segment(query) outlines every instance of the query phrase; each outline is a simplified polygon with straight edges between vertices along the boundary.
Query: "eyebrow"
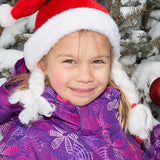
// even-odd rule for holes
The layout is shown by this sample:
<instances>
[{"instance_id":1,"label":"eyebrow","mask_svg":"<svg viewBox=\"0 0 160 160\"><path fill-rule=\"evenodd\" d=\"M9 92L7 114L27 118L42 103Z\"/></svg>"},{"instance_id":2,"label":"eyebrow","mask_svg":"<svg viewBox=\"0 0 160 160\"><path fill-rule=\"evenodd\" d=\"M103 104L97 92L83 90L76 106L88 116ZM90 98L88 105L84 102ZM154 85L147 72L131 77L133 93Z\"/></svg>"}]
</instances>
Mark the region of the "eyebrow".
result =
<instances>
[{"instance_id":1,"label":"eyebrow","mask_svg":"<svg viewBox=\"0 0 160 160\"><path fill-rule=\"evenodd\" d=\"M91 56L91 60L98 59L109 59L110 57L110 55L105 55L107 54L103 55L105 54L99 55L98 53L96 56L92 57ZM56 55L57 58L62 57L66 57L75 58L73 59L77 58L77 57L70 53L60 53ZM78 57L79 57L79 56L78 55Z\"/></svg>"},{"instance_id":2,"label":"eyebrow","mask_svg":"<svg viewBox=\"0 0 160 160\"><path fill-rule=\"evenodd\" d=\"M100 56L96 56L93 58L109 58L111 56L102 55L98 55Z\"/></svg>"},{"instance_id":3,"label":"eyebrow","mask_svg":"<svg viewBox=\"0 0 160 160\"><path fill-rule=\"evenodd\" d=\"M54 56L59 57L71 57L75 58L76 57L72 54L68 53L60 53Z\"/></svg>"},{"instance_id":4,"label":"eyebrow","mask_svg":"<svg viewBox=\"0 0 160 160\"><path fill-rule=\"evenodd\" d=\"M97 55L99 56L92 57L92 60L97 59L110 59L110 56L108 55Z\"/></svg>"}]
</instances>

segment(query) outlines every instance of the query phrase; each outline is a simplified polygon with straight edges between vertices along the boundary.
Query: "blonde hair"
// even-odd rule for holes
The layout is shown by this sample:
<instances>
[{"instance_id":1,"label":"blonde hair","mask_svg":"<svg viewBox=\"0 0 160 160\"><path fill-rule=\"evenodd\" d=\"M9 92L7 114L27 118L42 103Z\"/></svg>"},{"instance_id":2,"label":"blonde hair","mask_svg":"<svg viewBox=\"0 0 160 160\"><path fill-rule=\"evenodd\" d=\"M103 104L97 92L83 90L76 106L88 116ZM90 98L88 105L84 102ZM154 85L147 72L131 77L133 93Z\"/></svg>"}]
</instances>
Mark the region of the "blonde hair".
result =
<instances>
[{"instance_id":1,"label":"blonde hair","mask_svg":"<svg viewBox=\"0 0 160 160\"><path fill-rule=\"evenodd\" d=\"M130 110L131 106L122 89L118 86L111 80L111 75L108 83L108 87L113 87L119 89L121 93L120 105L118 110L119 114L119 116L118 118L122 129L126 134L127 130L128 120L129 120ZM5 87L7 87L11 86L13 84L18 84L14 92L21 90L28 89L29 87L28 82L30 75L30 73L26 74L24 74L18 75L9 80ZM82 34L93 33L93 34L92 34L96 42L96 37L95 39L94 35L95 32L87 30L80 30L79 32L78 30L79 36L80 38ZM40 66L43 65L43 67L46 67L47 63L46 57L48 56L46 55L42 57L42 58L39 62ZM112 68L113 60L114 56L112 52L112 47L110 47L111 52L110 55L111 65L110 67L112 71ZM45 81L45 86L49 86L49 82L46 76ZM105 36L103 36L106 43L108 42L108 38ZM97 46L98 48L98 45Z\"/></svg>"}]
</instances>

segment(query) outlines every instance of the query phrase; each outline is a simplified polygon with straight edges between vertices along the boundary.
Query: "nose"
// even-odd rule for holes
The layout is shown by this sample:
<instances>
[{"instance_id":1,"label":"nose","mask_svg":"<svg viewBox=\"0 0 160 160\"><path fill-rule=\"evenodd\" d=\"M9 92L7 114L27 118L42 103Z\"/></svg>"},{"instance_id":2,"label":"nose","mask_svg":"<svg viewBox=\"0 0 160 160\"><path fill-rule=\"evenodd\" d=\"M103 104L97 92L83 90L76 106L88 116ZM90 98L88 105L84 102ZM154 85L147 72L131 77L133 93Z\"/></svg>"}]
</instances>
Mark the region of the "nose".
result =
<instances>
[{"instance_id":1,"label":"nose","mask_svg":"<svg viewBox=\"0 0 160 160\"><path fill-rule=\"evenodd\" d=\"M94 78L94 76L92 72L92 69L88 66L90 65L83 65L79 66L77 71L76 72L76 81L79 82L86 83L93 82Z\"/></svg>"}]
</instances>

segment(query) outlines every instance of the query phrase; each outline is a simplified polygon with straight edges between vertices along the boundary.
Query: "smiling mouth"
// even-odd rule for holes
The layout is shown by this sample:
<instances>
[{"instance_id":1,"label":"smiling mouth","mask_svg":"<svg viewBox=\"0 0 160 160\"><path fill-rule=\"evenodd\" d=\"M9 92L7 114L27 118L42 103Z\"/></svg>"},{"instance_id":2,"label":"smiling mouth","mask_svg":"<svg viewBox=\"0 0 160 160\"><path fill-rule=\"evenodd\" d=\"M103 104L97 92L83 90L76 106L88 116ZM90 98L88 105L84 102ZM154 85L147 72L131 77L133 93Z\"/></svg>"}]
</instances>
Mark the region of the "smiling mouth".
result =
<instances>
[{"instance_id":1,"label":"smiling mouth","mask_svg":"<svg viewBox=\"0 0 160 160\"><path fill-rule=\"evenodd\" d=\"M74 92L80 94L88 94L93 92L94 90L94 88L85 89L77 88L69 88Z\"/></svg>"}]
</instances>

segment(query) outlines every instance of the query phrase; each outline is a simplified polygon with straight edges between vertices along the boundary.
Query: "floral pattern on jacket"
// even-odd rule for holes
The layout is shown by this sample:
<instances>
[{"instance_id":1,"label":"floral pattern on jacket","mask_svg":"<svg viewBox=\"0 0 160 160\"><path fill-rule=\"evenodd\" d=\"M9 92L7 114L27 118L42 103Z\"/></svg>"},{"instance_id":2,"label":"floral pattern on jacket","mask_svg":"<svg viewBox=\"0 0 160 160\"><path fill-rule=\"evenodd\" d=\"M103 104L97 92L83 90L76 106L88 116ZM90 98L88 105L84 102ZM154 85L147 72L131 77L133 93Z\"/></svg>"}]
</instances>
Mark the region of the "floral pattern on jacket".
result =
<instances>
[{"instance_id":1,"label":"floral pattern on jacket","mask_svg":"<svg viewBox=\"0 0 160 160\"><path fill-rule=\"evenodd\" d=\"M115 88L107 88L102 95L101 95L94 101L88 105L81 107L72 105L69 101L62 101L57 95L52 88L46 86L43 96L51 105L55 104L56 109L50 118L44 117L36 122L33 122L28 125L24 125L19 121L18 116L19 112L24 108L19 104L11 105L8 101L8 97L13 87L6 88L4 83L0 88L0 129L4 137L0 142L0 159L7 160L49 160L122 160L139 160L143 159L145 160L160 159L160 125L155 126L151 135L151 146L147 148L136 140L134 136L124 134L118 120L118 111L121 94L119 90ZM28 72L24 64L24 60L23 59L17 62L13 76L17 74Z\"/></svg>"}]
</instances>

